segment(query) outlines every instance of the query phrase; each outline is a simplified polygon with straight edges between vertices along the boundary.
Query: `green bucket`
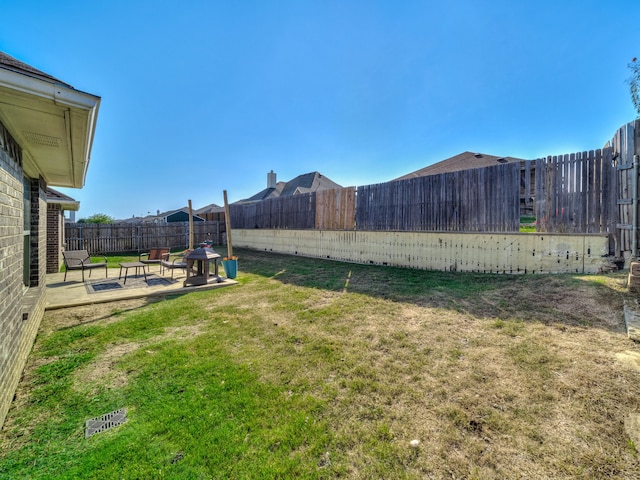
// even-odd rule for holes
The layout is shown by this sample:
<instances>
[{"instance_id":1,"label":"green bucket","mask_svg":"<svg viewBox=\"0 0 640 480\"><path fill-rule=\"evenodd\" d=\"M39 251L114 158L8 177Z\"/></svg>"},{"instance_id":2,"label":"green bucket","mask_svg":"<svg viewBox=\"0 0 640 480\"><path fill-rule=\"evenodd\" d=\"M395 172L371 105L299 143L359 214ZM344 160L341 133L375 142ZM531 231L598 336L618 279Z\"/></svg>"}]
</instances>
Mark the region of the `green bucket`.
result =
<instances>
[{"instance_id":1,"label":"green bucket","mask_svg":"<svg viewBox=\"0 0 640 480\"><path fill-rule=\"evenodd\" d=\"M237 259L231 259L229 260L224 260L222 261L223 265L227 278L234 279L236 278L237 272Z\"/></svg>"}]
</instances>

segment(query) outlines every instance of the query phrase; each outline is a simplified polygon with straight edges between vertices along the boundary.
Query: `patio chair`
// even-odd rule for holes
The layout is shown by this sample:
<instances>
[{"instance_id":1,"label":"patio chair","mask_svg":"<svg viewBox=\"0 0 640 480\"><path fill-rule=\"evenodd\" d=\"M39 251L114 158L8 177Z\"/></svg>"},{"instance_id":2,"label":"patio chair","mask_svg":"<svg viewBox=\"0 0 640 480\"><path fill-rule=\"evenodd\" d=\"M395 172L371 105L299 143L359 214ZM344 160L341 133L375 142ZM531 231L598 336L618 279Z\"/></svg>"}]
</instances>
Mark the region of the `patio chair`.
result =
<instances>
[{"instance_id":1,"label":"patio chair","mask_svg":"<svg viewBox=\"0 0 640 480\"><path fill-rule=\"evenodd\" d=\"M163 276L165 269L171 270L171 278L173 281L173 269L180 268L186 272L187 265L184 260L184 256L182 253L178 254L171 254L168 252L162 255L162 259L160 263L160 272ZM170 257L174 257L172 261Z\"/></svg>"},{"instance_id":2,"label":"patio chair","mask_svg":"<svg viewBox=\"0 0 640 480\"><path fill-rule=\"evenodd\" d=\"M64 281L66 281L67 272L70 270L82 270L82 281L85 281L84 271L88 269L90 277L92 269L105 267L105 277L108 277L108 267L107 258L103 257L105 262L93 263L87 250L74 250L70 251L62 251L65 267Z\"/></svg>"},{"instance_id":3,"label":"patio chair","mask_svg":"<svg viewBox=\"0 0 640 480\"><path fill-rule=\"evenodd\" d=\"M151 248L148 253L139 253L139 262L147 264L158 264L162 269L162 266L160 265L164 255L169 253L169 248Z\"/></svg>"}]
</instances>

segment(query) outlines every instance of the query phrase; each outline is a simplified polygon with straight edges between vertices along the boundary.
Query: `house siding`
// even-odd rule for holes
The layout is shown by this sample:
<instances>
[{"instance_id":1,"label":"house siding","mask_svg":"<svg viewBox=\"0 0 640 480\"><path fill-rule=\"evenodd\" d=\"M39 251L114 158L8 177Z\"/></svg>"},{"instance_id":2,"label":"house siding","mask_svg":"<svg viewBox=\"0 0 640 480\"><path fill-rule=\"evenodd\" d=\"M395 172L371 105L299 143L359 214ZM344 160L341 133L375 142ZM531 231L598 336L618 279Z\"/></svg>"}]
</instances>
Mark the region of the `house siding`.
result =
<instances>
[{"instance_id":1,"label":"house siding","mask_svg":"<svg viewBox=\"0 0 640 480\"><path fill-rule=\"evenodd\" d=\"M4 422L44 313L46 265L39 252L46 252L46 215L39 214L46 211L46 202L44 182L38 179L32 179L27 183L31 191L31 269L28 282L30 286L26 287L23 280L23 233L24 227L23 188L23 173L20 148L4 127L0 123L0 429Z\"/></svg>"},{"instance_id":2,"label":"house siding","mask_svg":"<svg viewBox=\"0 0 640 480\"><path fill-rule=\"evenodd\" d=\"M166 223L179 222L185 222L189 221L189 213L182 211L178 211L166 216ZM193 222L200 222L205 220L197 216L193 215Z\"/></svg>"}]
</instances>

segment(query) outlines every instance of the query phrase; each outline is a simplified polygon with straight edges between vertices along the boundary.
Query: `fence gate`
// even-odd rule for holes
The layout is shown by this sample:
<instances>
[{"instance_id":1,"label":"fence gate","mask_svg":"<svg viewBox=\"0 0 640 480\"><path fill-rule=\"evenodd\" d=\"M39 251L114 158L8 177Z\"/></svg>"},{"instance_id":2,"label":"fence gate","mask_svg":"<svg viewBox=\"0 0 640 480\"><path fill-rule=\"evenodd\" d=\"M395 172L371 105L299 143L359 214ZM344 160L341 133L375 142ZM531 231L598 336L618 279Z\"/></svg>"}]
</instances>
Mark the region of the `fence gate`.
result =
<instances>
[{"instance_id":1,"label":"fence gate","mask_svg":"<svg viewBox=\"0 0 640 480\"><path fill-rule=\"evenodd\" d=\"M620 257L638 258L638 204L640 197L638 175L639 177L639 153L640 143L636 137L640 130L640 120L629 123L618 130L612 140L613 155L616 171L615 177L617 196L617 218L615 239L615 256Z\"/></svg>"}]
</instances>

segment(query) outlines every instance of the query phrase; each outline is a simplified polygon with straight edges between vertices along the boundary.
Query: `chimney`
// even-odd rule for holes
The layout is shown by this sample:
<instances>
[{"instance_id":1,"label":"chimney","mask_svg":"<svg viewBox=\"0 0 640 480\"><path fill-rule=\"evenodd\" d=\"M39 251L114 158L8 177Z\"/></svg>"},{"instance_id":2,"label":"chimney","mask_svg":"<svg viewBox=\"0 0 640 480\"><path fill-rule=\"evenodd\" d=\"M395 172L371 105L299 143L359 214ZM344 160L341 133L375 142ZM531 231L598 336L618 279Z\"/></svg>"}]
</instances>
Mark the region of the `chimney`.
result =
<instances>
[{"instance_id":1,"label":"chimney","mask_svg":"<svg viewBox=\"0 0 640 480\"><path fill-rule=\"evenodd\" d=\"M277 183L276 178L276 173L274 173L272 169L267 175L267 188L275 188Z\"/></svg>"}]
</instances>

